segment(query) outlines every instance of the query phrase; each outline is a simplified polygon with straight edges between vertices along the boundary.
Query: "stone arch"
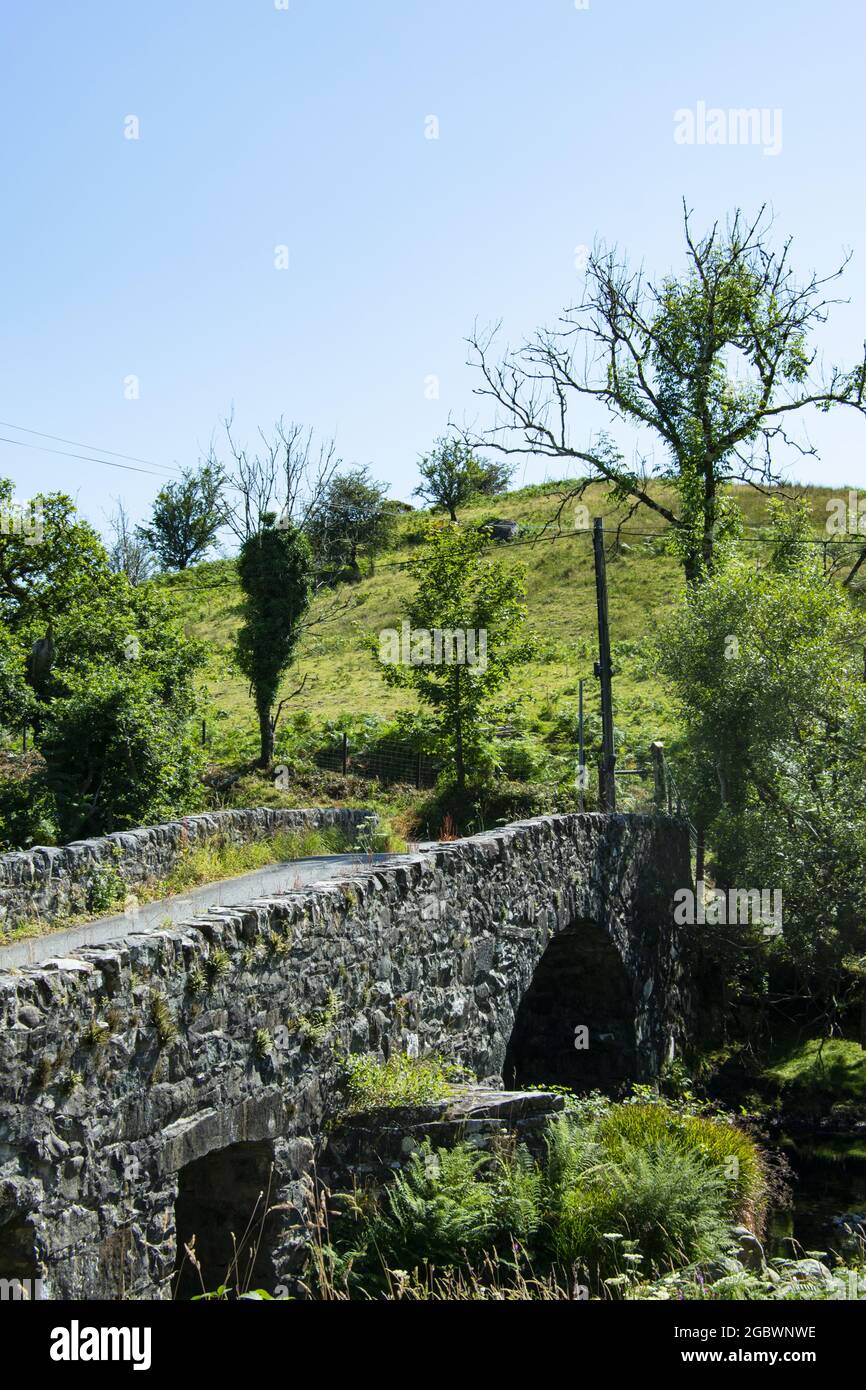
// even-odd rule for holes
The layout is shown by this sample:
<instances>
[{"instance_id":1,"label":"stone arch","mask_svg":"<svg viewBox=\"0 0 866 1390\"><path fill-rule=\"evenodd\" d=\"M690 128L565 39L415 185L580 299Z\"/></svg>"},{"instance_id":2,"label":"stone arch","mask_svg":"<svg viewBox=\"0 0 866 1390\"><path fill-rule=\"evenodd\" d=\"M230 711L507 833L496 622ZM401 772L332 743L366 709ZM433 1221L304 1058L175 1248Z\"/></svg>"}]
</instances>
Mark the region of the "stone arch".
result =
<instances>
[{"instance_id":1,"label":"stone arch","mask_svg":"<svg viewBox=\"0 0 866 1390\"><path fill-rule=\"evenodd\" d=\"M549 942L520 1001L506 1049L503 1077L506 1087L517 1088L535 1084L564 1085L580 1093L598 1089L614 1094L639 1076L635 1019L635 999L627 970L615 945L600 924L583 920L560 931ZM584 1036L576 1035L579 1027L588 1030Z\"/></svg>"},{"instance_id":2,"label":"stone arch","mask_svg":"<svg viewBox=\"0 0 866 1390\"><path fill-rule=\"evenodd\" d=\"M276 1217L270 1208L274 1200L274 1145L272 1141L241 1142L214 1150L186 1164L178 1171L175 1219L177 1250L173 1288L175 1297L183 1300L217 1288L224 1282L235 1288L272 1288L276 1282L272 1259ZM200 1276L187 1256L184 1248L194 1237L196 1257L201 1267ZM231 1268L237 1251L237 1266Z\"/></svg>"},{"instance_id":3,"label":"stone arch","mask_svg":"<svg viewBox=\"0 0 866 1390\"><path fill-rule=\"evenodd\" d=\"M45 1297L43 1285L44 1267L40 1259L37 1239L32 1220L28 1213L13 1205L4 1203L0 1210L0 1300L39 1300Z\"/></svg>"}]
</instances>

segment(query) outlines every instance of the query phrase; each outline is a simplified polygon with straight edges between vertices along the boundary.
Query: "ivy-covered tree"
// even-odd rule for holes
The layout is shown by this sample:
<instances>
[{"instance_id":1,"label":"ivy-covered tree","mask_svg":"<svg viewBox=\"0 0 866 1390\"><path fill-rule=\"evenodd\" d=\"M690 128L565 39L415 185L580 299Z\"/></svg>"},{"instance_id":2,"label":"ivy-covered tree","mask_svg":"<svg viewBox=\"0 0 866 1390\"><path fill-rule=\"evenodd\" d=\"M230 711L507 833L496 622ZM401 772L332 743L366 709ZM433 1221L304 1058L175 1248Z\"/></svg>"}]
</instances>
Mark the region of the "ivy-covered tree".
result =
<instances>
[{"instance_id":1,"label":"ivy-covered tree","mask_svg":"<svg viewBox=\"0 0 866 1390\"><path fill-rule=\"evenodd\" d=\"M237 659L241 671L249 681L258 716L260 735L260 766L266 768L272 763L276 728L284 701L277 703L281 682L293 659L302 630L302 624L313 594L312 554L308 539L288 522L275 527L271 520L261 530L243 542L238 561L238 574L244 597L242 620L237 639Z\"/></svg>"},{"instance_id":2,"label":"ivy-covered tree","mask_svg":"<svg viewBox=\"0 0 866 1390\"><path fill-rule=\"evenodd\" d=\"M436 740L452 761L457 789L464 791L470 775L481 767L485 744L497 716L497 699L514 667L530 658L532 646L525 632L525 575L507 569L489 556L490 540L485 534L446 524L433 524L426 545L409 564L417 588L404 613L400 633L381 634L374 647L388 685L413 690L429 711Z\"/></svg>"}]
</instances>

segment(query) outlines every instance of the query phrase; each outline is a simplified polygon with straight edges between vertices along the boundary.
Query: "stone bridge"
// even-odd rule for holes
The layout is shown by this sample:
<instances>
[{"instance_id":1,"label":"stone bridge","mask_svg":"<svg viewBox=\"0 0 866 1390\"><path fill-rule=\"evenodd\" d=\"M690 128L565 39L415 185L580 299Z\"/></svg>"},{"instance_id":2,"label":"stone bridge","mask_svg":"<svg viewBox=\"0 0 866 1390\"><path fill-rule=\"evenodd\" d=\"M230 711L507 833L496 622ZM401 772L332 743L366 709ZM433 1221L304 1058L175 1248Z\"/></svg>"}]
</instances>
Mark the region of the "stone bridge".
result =
<instances>
[{"instance_id":1,"label":"stone bridge","mask_svg":"<svg viewBox=\"0 0 866 1390\"><path fill-rule=\"evenodd\" d=\"M685 1024L683 942L673 922L672 895L692 879L686 828L659 817L584 814L540 818L355 870L309 888L212 912L169 929L140 933L0 975L0 1280L35 1280L44 1298L171 1298L179 1250L195 1231L202 1258L224 1248L228 1230L243 1233L263 1189L268 1195L257 1278L287 1284L303 1262L303 1213L325 1122L337 1109L341 1058L347 1052L440 1054L494 1087L547 1083L614 1090L631 1080L650 1080L679 1044Z\"/></svg>"}]
</instances>

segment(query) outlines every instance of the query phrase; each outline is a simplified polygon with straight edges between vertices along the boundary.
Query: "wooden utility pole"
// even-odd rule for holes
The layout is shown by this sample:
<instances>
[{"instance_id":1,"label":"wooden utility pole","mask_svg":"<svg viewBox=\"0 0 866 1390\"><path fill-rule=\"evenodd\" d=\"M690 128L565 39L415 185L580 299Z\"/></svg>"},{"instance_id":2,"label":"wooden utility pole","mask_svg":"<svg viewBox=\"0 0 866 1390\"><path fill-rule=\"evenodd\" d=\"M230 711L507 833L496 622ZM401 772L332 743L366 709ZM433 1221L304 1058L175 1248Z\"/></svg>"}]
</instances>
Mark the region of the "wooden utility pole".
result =
<instances>
[{"instance_id":1,"label":"wooden utility pole","mask_svg":"<svg viewBox=\"0 0 866 1390\"><path fill-rule=\"evenodd\" d=\"M611 661L603 522L602 517L595 517L593 536L599 641L599 659L595 664L595 674L600 680L602 720L602 756L600 768L600 806L603 811L616 812L615 758L613 728L612 687L612 665Z\"/></svg>"},{"instance_id":2,"label":"wooden utility pole","mask_svg":"<svg viewBox=\"0 0 866 1390\"><path fill-rule=\"evenodd\" d=\"M582 813L585 809L586 771L584 737L584 679L579 679L579 702L578 725L579 750L578 779L579 808Z\"/></svg>"}]
</instances>

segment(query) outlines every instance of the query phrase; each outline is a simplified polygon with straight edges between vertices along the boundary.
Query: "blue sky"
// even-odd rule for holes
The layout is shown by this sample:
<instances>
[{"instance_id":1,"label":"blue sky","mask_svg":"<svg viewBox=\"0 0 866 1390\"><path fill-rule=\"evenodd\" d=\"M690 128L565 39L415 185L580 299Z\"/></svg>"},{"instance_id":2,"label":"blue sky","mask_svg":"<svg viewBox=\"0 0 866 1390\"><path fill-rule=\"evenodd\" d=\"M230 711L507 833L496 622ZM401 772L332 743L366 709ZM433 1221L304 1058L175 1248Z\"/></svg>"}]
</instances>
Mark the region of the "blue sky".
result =
<instances>
[{"instance_id":1,"label":"blue sky","mask_svg":"<svg viewBox=\"0 0 866 1390\"><path fill-rule=\"evenodd\" d=\"M862 168L866 114L863 101L864 11L847 0L730 0L716 7L685 0L592 0L584 11L563 0L291 0L284 11L271 0L79 0L75 5L4 0L0 129L5 209L0 224L0 433L23 444L0 443L0 476L12 476L22 496L63 486L98 525L118 496L141 518L162 480L21 447L49 441L8 428L11 424L152 461L167 470L195 462L231 406L242 437L282 415L334 435L346 461L369 464L399 497L412 494L417 457L452 418L485 423L463 341L475 323L502 319L511 342L554 318L581 290L574 249L604 237L657 273L681 265L680 201L687 198L701 227L738 205L772 204L779 235L793 233L795 266L830 270L847 247L856 254L821 345L828 360L854 365L866 333L866 233ZM685 146L674 143L674 112L698 104L782 109L783 146L775 157L754 146ZM850 412L809 423L825 461L798 467L801 479L866 487L866 422ZM600 416L575 417L574 443L584 444ZM274 248L289 247L289 270L274 268ZM528 462L527 482L545 477L544 461ZM139 140L123 138L130 114L140 121ZM439 119L439 140L425 139L425 119ZM125 399L124 381L137 376L140 398ZM425 383L439 377L439 400L427 399Z\"/></svg>"}]
</instances>

